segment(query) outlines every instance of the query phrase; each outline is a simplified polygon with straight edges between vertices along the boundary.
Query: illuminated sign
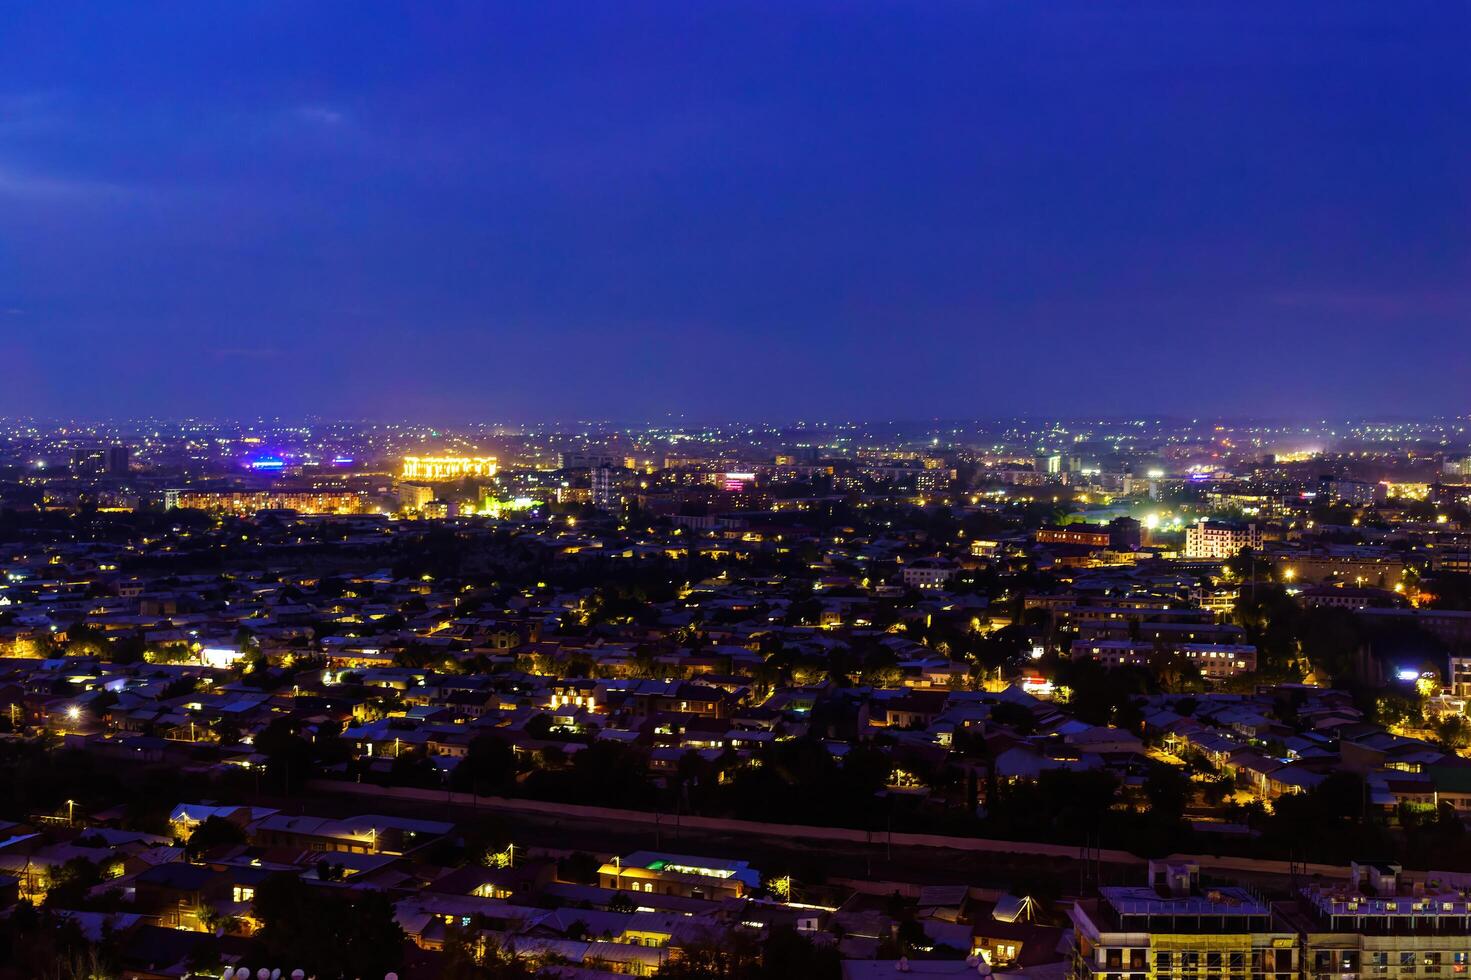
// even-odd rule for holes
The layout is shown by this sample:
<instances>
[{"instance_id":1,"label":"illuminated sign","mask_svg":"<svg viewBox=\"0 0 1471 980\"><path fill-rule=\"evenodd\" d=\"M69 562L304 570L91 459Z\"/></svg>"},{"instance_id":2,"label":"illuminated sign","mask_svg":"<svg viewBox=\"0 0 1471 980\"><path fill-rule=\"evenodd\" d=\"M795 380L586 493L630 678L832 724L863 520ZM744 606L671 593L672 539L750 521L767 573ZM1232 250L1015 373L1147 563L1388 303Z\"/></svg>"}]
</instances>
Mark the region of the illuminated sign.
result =
<instances>
[{"instance_id":1,"label":"illuminated sign","mask_svg":"<svg viewBox=\"0 0 1471 980\"><path fill-rule=\"evenodd\" d=\"M1022 690L1026 693L1038 696L1051 696L1054 692L1054 686L1051 681L1040 677L1030 675L1022 677L1021 686Z\"/></svg>"}]
</instances>

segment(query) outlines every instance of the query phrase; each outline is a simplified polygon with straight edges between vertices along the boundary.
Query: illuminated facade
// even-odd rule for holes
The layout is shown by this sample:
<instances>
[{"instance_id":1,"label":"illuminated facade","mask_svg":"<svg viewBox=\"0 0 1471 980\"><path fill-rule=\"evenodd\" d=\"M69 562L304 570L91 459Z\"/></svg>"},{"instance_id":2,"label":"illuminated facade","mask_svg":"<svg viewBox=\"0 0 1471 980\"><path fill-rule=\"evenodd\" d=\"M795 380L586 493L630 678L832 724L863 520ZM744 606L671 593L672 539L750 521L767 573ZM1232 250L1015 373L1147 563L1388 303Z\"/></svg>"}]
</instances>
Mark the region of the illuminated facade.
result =
<instances>
[{"instance_id":1,"label":"illuminated facade","mask_svg":"<svg viewBox=\"0 0 1471 980\"><path fill-rule=\"evenodd\" d=\"M1186 529L1185 558L1225 560L1236 556L1245 547L1257 552L1261 550L1263 542L1262 530L1258 524L1239 525L1210 521L1201 521Z\"/></svg>"},{"instance_id":2,"label":"illuminated facade","mask_svg":"<svg viewBox=\"0 0 1471 980\"><path fill-rule=\"evenodd\" d=\"M1073 659L1092 658L1106 667L1148 666L1160 655L1178 657L1198 667L1205 679L1220 680L1255 671L1257 667L1257 649L1252 644L1170 642L1166 640L1095 639L1074 641L1070 651Z\"/></svg>"},{"instance_id":3,"label":"illuminated facade","mask_svg":"<svg viewBox=\"0 0 1471 980\"><path fill-rule=\"evenodd\" d=\"M599 884L606 889L679 896L714 901L742 898L760 886L760 874L743 861L722 860L640 851L622 858L615 858L599 868Z\"/></svg>"},{"instance_id":4,"label":"illuminated facade","mask_svg":"<svg viewBox=\"0 0 1471 980\"><path fill-rule=\"evenodd\" d=\"M1036 531L1034 536L1037 543L1050 543L1073 544L1097 547L1108 547L1111 543L1111 535L1108 527L1086 524L1076 524L1067 526L1059 526L1045 525Z\"/></svg>"},{"instance_id":5,"label":"illuminated facade","mask_svg":"<svg viewBox=\"0 0 1471 980\"><path fill-rule=\"evenodd\" d=\"M1400 866L1392 864L1353 865L1348 882L1317 883L1302 889L1298 910L1303 919L1299 926L1305 936L1303 975L1310 980L1360 980L1369 976L1393 980L1430 975L1465 975L1471 966L1471 905L1463 876L1448 876L1447 880L1409 880Z\"/></svg>"},{"instance_id":6,"label":"illuminated facade","mask_svg":"<svg viewBox=\"0 0 1471 980\"><path fill-rule=\"evenodd\" d=\"M493 457L438 456L430 457L407 456L402 459L401 480L448 481L471 477L493 477L497 470L497 459Z\"/></svg>"},{"instance_id":7,"label":"illuminated facade","mask_svg":"<svg viewBox=\"0 0 1471 980\"><path fill-rule=\"evenodd\" d=\"M539 501L531 497L522 496L509 499L500 498L490 493L482 493L479 514L498 518L506 514L529 510L537 506Z\"/></svg>"},{"instance_id":8,"label":"illuminated facade","mask_svg":"<svg viewBox=\"0 0 1471 980\"><path fill-rule=\"evenodd\" d=\"M727 472L719 475L720 483L725 491L735 493L745 492L755 481L755 472Z\"/></svg>"},{"instance_id":9,"label":"illuminated facade","mask_svg":"<svg viewBox=\"0 0 1471 980\"><path fill-rule=\"evenodd\" d=\"M1299 940L1297 932L1279 923L1270 906L1256 894L1240 888L1200 889L1198 866L1151 862L1148 887L1102 887L1099 899L1079 901L1070 911L1076 944L1068 980L1299 980Z\"/></svg>"},{"instance_id":10,"label":"illuminated facade","mask_svg":"<svg viewBox=\"0 0 1471 980\"><path fill-rule=\"evenodd\" d=\"M410 483L399 483L395 489L401 510L415 513L420 512L434 499L434 493L431 487Z\"/></svg>"},{"instance_id":11,"label":"illuminated facade","mask_svg":"<svg viewBox=\"0 0 1471 980\"><path fill-rule=\"evenodd\" d=\"M350 491L330 491L274 489L259 491L191 491L187 490L171 491L166 495L167 506L242 516L250 516L264 510L291 510L303 514L363 514L366 509L363 494Z\"/></svg>"}]
</instances>

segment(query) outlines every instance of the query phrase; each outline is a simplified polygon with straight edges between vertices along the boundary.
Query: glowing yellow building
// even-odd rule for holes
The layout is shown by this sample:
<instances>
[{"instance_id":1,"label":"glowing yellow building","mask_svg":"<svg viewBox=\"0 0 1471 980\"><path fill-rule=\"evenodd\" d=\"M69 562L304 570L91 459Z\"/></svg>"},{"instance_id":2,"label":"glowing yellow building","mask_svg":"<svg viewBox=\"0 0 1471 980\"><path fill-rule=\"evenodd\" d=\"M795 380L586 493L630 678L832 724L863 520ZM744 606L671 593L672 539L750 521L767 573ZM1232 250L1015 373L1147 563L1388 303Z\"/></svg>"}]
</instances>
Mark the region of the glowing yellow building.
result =
<instances>
[{"instance_id":1,"label":"glowing yellow building","mask_svg":"<svg viewBox=\"0 0 1471 980\"><path fill-rule=\"evenodd\" d=\"M435 456L431 457L406 456L402 460L401 480L448 481L471 477L493 477L497 470L497 458L491 457Z\"/></svg>"}]
</instances>

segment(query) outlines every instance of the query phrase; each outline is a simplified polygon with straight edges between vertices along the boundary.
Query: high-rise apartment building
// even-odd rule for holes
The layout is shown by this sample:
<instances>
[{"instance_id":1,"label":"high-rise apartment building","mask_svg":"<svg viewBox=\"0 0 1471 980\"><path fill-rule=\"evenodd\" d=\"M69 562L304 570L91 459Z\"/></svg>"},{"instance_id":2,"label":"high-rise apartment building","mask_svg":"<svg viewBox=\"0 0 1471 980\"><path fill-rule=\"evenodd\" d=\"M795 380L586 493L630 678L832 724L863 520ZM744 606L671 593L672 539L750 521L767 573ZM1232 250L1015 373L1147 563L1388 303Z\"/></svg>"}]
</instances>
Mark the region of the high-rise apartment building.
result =
<instances>
[{"instance_id":1,"label":"high-rise apartment building","mask_svg":"<svg viewBox=\"0 0 1471 980\"><path fill-rule=\"evenodd\" d=\"M130 449L124 445L115 445L107 448L105 452L105 472L111 476L126 476L130 471Z\"/></svg>"},{"instance_id":2,"label":"high-rise apartment building","mask_svg":"<svg viewBox=\"0 0 1471 980\"><path fill-rule=\"evenodd\" d=\"M623 504L623 492L629 471L621 468L608 465L601 465L589 471L591 495L591 502L597 509L612 513L621 512Z\"/></svg>"}]
</instances>

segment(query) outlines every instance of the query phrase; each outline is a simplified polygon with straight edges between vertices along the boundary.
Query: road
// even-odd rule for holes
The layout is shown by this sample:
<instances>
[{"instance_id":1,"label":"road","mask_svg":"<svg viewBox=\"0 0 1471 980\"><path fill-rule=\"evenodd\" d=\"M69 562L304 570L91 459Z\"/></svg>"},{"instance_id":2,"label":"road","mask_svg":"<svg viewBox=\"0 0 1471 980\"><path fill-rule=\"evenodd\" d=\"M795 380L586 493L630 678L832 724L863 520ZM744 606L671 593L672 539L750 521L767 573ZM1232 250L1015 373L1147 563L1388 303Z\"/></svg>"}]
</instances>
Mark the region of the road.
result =
<instances>
[{"instance_id":1,"label":"road","mask_svg":"<svg viewBox=\"0 0 1471 980\"><path fill-rule=\"evenodd\" d=\"M807 827L715 818L693 817L525 800L320 780L309 783L310 811L340 814L382 812L458 822L489 813L502 822L518 843L555 852L582 850L601 855L643 849L747 859L765 871L817 872L826 877L863 878L929 884L967 884L988 888L1007 888L1017 879L1053 876L1062 892L1074 892L1086 879L1083 873L1088 866L1098 884L1141 884L1145 877L1145 860L1123 851L1102 850L1085 866L1078 847L1045 843L901 833L873 833L845 828ZM1170 859L1196 862L1207 872L1248 880L1274 890L1287 888L1292 870L1288 862L1217 855L1172 855ZM1309 865L1303 871L1310 876L1344 877L1348 869L1335 866ZM270 805L299 809L305 800L273 800Z\"/></svg>"}]
</instances>

